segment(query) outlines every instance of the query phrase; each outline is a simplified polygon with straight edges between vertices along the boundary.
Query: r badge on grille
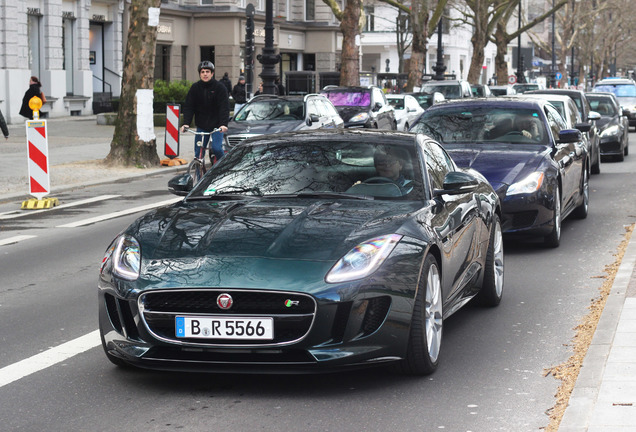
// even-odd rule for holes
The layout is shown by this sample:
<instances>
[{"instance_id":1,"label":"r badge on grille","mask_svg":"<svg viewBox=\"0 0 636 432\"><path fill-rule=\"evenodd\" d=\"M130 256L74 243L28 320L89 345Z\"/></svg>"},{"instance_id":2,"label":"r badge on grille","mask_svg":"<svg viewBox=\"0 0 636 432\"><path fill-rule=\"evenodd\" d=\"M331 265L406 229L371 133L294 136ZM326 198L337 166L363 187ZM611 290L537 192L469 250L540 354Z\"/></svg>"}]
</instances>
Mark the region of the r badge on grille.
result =
<instances>
[{"instance_id":1,"label":"r badge on grille","mask_svg":"<svg viewBox=\"0 0 636 432\"><path fill-rule=\"evenodd\" d=\"M231 308L233 304L233 300L231 296L226 293L222 293L224 294L220 294L217 298L217 304L221 310L227 310Z\"/></svg>"}]
</instances>

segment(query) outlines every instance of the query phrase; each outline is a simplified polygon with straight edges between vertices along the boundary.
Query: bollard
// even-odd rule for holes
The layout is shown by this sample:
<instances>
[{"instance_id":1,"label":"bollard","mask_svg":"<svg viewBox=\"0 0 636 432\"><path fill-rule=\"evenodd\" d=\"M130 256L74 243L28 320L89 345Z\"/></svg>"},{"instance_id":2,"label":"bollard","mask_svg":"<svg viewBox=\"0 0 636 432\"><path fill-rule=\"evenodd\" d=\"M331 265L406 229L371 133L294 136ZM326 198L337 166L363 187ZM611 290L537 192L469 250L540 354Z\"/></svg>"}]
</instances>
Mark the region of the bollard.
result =
<instances>
[{"instance_id":1,"label":"bollard","mask_svg":"<svg viewBox=\"0 0 636 432\"><path fill-rule=\"evenodd\" d=\"M179 131L180 105L174 105L168 104L166 110L166 121L164 153L167 159L161 159L161 165L166 166L174 166L187 164L185 160L178 157L179 151Z\"/></svg>"},{"instance_id":2,"label":"bollard","mask_svg":"<svg viewBox=\"0 0 636 432\"><path fill-rule=\"evenodd\" d=\"M26 122L26 128L28 159L29 192L34 198L22 202L21 209L44 209L53 207L58 204L57 198L43 198L50 193L50 178L48 152L48 145L46 120L30 120ZM34 115L39 113L39 108L34 110ZM38 114L33 117L39 117Z\"/></svg>"}]
</instances>

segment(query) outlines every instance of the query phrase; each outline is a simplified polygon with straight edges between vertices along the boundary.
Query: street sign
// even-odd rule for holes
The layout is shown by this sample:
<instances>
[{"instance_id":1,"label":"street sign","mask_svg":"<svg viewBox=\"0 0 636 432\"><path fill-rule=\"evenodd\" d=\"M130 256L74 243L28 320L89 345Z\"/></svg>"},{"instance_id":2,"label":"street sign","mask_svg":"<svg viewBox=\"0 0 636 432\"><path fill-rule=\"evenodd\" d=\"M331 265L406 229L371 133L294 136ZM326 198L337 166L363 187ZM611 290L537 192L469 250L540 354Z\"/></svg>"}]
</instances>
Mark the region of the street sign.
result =
<instances>
[{"instance_id":1,"label":"street sign","mask_svg":"<svg viewBox=\"0 0 636 432\"><path fill-rule=\"evenodd\" d=\"M517 77L514 75L509 75L508 79L508 83L511 84L515 84L517 81Z\"/></svg>"},{"instance_id":2,"label":"street sign","mask_svg":"<svg viewBox=\"0 0 636 432\"><path fill-rule=\"evenodd\" d=\"M560 72L556 72L555 77L556 80L561 80L562 78L562 74Z\"/></svg>"},{"instance_id":3,"label":"street sign","mask_svg":"<svg viewBox=\"0 0 636 432\"><path fill-rule=\"evenodd\" d=\"M45 119L38 121L26 121L28 164L29 186L29 193L33 196L40 200L50 192L50 184L49 167L47 129Z\"/></svg>"}]
</instances>

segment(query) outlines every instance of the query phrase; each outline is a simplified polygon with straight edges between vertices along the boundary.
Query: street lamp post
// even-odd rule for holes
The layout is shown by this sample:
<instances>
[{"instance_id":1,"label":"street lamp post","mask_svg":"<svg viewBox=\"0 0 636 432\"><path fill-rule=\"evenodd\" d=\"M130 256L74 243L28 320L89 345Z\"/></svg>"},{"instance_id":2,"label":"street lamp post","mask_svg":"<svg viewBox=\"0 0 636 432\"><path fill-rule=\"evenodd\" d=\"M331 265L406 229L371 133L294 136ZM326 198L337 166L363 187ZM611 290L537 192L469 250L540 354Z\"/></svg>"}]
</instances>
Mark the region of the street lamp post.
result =
<instances>
[{"instance_id":1,"label":"street lamp post","mask_svg":"<svg viewBox=\"0 0 636 432\"><path fill-rule=\"evenodd\" d=\"M437 63L432 69L436 72L433 78L435 80L445 80L444 74L446 67L444 64L443 54L442 37L442 18L441 16L438 25L438 34L437 57Z\"/></svg>"},{"instance_id":2,"label":"street lamp post","mask_svg":"<svg viewBox=\"0 0 636 432\"><path fill-rule=\"evenodd\" d=\"M553 10L552 15L552 53L551 76L550 78L551 82L551 87L554 88L556 87L556 60L555 37L555 10L554 12L555 4L555 0L552 0L552 6Z\"/></svg>"},{"instance_id":3,"label":"street lamp post","mask_svg":"<svg viewBox=\"0 0 636 432\"><path fill-rule=\"evenodd\" d=\"M521 17L522 9L521 0L520 0L518 7L518 41L517 64L517 71L516 75L518 83L525 83L525 80L523 56L521 54L521 35L520 31L521 27Z\"/></svg>"},{"instance_id":4,"label":"street lamp post","mask_svg":"<svg viewBox=\"0 0 636 432\"><path fill-rule=\"evenodd\" d=\"M280 62L281 56L275 53L274 44L273 5L273 0L266 0L266 12L265 35L265 44L261 54L257 56L258 61L263 65L261 74L259 75L262 79L263 83L263 94L276 94L276 89L275 80L278 76L274 66Z\"/></svg>"}]
</instances>

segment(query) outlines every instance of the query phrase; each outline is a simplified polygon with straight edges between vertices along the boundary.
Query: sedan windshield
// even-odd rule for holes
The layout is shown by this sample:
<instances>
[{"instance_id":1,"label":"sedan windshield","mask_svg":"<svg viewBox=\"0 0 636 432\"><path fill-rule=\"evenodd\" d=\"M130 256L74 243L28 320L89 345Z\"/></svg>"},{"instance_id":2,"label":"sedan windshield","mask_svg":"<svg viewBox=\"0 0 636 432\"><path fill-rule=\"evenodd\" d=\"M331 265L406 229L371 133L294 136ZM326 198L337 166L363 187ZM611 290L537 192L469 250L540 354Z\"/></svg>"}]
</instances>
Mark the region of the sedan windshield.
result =
<instances>
[{"instance_id":1,"label":"sedan windshield","mask_svg":"<svg viewBox=\"0 0 636 432\"><path fill-rule=\"evenodd\" d=\"M461 98L460 87L458 84L427 84L422 87L423 91L431 93L436 92L442 93L446 99Z\"/></svg>"},{"instance_id":2,"label":"sedan windshield","mask_svg":"<svg viewBox=\"0 0 636 432\"><path fill-rule=\"evenodd\" d=\"M593 87L595 92L609 92L614 93L618 97L636 97L636 86L633 84L604 84Z\"/></svg>"},{"instance_id":3,"label":"sedan windshield","mask_svg":"<svg viewBox=\"0 0 636 432\"><path fill-rule=\"evenodd\" d=\"M370 106L371 96L369 92L358 92L353 91L349 92L327 92L323 94L331 101L333 105L338 107L345 106L351 106L368 107Z\"/></svg>"},{"instance_id":4,"label":"sedan windshield","mask_svg":"<svg viewBox=\"0 0 636 432\"><path fill-rule=\"evenodd\" d=\"M358 198L363 197L405 199L419 199L424 196L421 174L415 153L415 139L412 145L382 143L372 143L344 141L313 141L294 142L281 140L274 143L256 145L243 145L228 153L194 188L188 199L213 199L239 195L265 197L270 196L342 198Z\"/></svg>"},{"instance_id":5,"label":"sedan windshield","mask_svg":"<svg viewBox=\"0 0 636 432\"><path fill-rule=\"evenodd\" d=\"M304 103L300 100L296 101L282 100L256 100L245 105L234 119L234 121L241 122L248 121L271 120L278 120L282 121L289 120L303 120L305 116L304 109Z\"/></svg>"},{"instance_id":6,"label":"sedan windshield","mask_svg":"<svg viewBox=\"0 0 636 432\"><path fill-rule=\"evenodd\" d=\"M548 144L548 135L545 124L536 110L508 107L478 107L458 106L426 111L410 131L424 133L444 143L488 143L492 142L514 144Z\"/></svg>"}]
</instances>

